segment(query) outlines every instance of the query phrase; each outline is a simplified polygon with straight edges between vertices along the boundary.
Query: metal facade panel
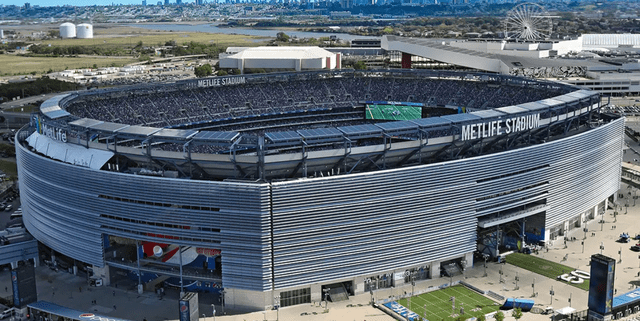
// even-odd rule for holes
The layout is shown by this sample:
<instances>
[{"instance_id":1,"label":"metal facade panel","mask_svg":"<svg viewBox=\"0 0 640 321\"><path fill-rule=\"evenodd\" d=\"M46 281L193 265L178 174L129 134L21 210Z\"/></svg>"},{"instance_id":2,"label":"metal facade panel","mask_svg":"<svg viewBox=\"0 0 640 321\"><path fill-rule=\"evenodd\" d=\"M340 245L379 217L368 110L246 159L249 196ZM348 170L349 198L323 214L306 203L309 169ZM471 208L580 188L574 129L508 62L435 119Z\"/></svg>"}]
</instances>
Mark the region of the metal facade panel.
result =
<instances>
[{"instance_id":1,"label":"metal facade panel","mask_svg":"<svg viewBox=\"0 0 640 321\"><path fill-rule=\"evenodd\" d=\"M441 163L357 174L272 183L235 183L171 179L93 170L62 163L34 154L18 143L17 156L25 224L36 238L53 249L78 260L99 266L104 264L101 234L105 233L127 237L145 238L148 233L157 233L160 227L112 220L100 214L118 215L142 221L174 221L186 225L220 229L220 233L197 231L211 243L182 242L186 245L213 247L219 245L222 251L224 287L265 291L271 290L272 265L275 288L284 288L378 273L461 256L475 250L477 220L483 207L511 202L516 206L520 200L546 198L545 228L551 228L588 210L618 190L622 155L624 120L619 119L594 129L558 140L504 152ZM104 198L100 195L154 202L219 207L219 212L154 207L143 203L121 202ZM196 230L168 229L160 232L187 238ZM128 235L127 229L138 233Z\"/></svg>"},{"instance_id":2,"label":"metal facade panel","mask_svg":"<svg viewBox=\"0 0 640 321\"><path fill-rule=\"evenodd\" d=\"M32 153L19 144L16 152L19 165L21 199L25 225L35 238L53 249L78 260L98 266L105 266L102 234L106 234L153 241L149 234L161 234L192 239L196 236L211 242L175 241L176 244L222 249L223 283L234 288L261 291L270 289L270 262L268 184L214 182L173 179L93 170L59 162ZM194 210L181 208L146 205L145 202L158 202L179 205L205 206L219 208L218 212ZM154 227L153 222L175 222L192 227L192 229ZM111 219L107 216L133 219L150 223L143 224ZM124 202L113 198L131 199L140 202ZM198 230L199 226L209 231ZM219 228L220 232L210 231Z\"/></svg>"},{"instance_id":3,"label":"metal facade panel","mask_svg":"<svg viewBox=\"0 0 640 321\"><path fill-rule=\"evenodd\" d=\"M443 163L362 174L329 177L310 180L273 183L274 284L276 288L284 288L317 282L324 282L408 267L455 257L476 250L476 228L479 209L488 205L510 202L521 199L537 200L546 198L548 207L545 227L549 228L584 212L618 190L620 172L623 120L617 120L600 128L560 140L511 151ZM541 186L519 192L501 195L504 191L518 190L535 184ZM488 198L485 203L476 201L483 198Z\"/></svg>"}]
</instances>

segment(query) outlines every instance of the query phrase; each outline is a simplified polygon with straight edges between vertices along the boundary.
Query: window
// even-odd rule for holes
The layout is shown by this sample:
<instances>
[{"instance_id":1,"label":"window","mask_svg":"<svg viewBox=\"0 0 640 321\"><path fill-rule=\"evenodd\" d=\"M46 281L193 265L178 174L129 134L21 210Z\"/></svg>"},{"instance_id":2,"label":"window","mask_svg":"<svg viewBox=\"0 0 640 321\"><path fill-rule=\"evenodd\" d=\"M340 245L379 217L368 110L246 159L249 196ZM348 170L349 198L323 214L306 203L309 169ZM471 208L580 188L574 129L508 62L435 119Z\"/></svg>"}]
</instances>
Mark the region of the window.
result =
<instances>
[{"instance_id":1,"label":"window","mask_svg":"<svg viewBox=\"0 0 640 321\"><path fill-rule=\"evenodd\" d=\"M280 292L280 306L283 307L301 304L307 303L311 303L311 293L310 288L304 288L288 291Z\"/></svg>"}]
</instances>

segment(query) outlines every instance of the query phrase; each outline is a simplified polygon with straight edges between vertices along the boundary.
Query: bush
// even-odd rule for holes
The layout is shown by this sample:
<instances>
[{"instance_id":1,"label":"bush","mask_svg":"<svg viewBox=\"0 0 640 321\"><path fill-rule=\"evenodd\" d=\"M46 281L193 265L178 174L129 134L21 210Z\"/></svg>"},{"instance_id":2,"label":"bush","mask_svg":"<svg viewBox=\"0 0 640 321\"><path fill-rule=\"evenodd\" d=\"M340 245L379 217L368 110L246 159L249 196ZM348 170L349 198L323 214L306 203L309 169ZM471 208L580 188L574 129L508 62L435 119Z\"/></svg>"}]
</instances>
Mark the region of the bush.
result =
<instances>
[{"instance_id":1,"label":"bush","mask_svg":"<svg viewBox=\"0 0 640 321\"><path fill-rule=\"evenodd\" d=\"M204 64L204 65L197 67L194 70L196 77L204 77L209 76L213 74L213 72L212 68L210 64Z\"/></svg>"},{"instance_id":2,"label":"bush","mask_svg":"<svg viewBox=\"0 0 640 321\"><path fill-rule=\"evenodd\" d=\"M517 320L519 320L523 315L521 308L515 308L513 312L512 311L512 316Z\"/></svg>"},{"instance_id":3,"label":"bush","mask_svg":"<svg viewBox=\"0 0 640 321\"><path fill-rule=\"evenodd\" d=\"M366 70L367 68L366 64L362 61L358 61L353 65L354 69L359 70Z\"/></svg>"},{"instance_id":4,"label":"bush","mask_svg":"<svg viewBox=\"0 0 640 321\"><path fill-rule=\"evenodd\" d=\"M495 320L498 321L503 321L505 317L503 312L502 311L498 311L494 316Z\"/></svg>"}]
</instances>

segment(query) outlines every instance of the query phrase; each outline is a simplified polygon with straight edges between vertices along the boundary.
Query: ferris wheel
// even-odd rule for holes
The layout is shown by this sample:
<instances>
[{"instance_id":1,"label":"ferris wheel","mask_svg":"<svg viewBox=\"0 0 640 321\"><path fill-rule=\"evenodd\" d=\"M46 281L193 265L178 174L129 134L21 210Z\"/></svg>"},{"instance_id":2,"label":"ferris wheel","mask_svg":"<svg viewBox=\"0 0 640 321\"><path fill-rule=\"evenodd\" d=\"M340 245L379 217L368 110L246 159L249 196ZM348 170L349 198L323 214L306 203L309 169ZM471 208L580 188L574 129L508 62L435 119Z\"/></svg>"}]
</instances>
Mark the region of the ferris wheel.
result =
<instances>
[{"instance_id":1,"label":"ferris wheel","mask_svg":"<svg viewBox=\"0 0 640 321\"><path fill-rule=\"evenodd\" d=\"M523 3L518 5L509 11L505 20L504 19L505 37L509 39L526 40L541 40L550 38L553 25L551 19L554 16L550 16L546 10L540 5L532 3Z\"/></svg>"}]
</instances>

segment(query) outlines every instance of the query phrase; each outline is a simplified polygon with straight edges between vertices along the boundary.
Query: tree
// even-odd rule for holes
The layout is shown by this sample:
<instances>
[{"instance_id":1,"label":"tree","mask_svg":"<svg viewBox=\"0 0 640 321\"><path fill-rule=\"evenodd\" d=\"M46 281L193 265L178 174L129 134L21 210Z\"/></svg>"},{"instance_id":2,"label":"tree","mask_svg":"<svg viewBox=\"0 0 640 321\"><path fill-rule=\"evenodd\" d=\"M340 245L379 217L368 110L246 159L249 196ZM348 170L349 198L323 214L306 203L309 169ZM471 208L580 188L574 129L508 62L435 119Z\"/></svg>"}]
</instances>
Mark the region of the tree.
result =
<instances>
[{"instance_id":1,"label":"tree","mask_svg":"<svg viewBox=\"0 0 640 321\"><path fill-rule=\"evenodd\" d=\"M290 37L288 35L283 32L278 32L276 36L276 41L281 42L288 42Z\"/></svg>"},{"instance_id":2,"label":"tree","mask_svg":"<svg viewBox=\"0 0 640 321\"><path fill-rule=\"evenodd\" d=\"M366 64L362 61L358 61L353 65L354 69L359 70L366 70L367 68Z\"/></svg>"},{"instance_id":3,"label":"tree","mask_svg":"<svg viewBox=\"0 0 640 321\"><path fill-rule=\"evenodd\" d=\"M503 312L502 311L498 311L494 316L495 320L498 321L503 321L505 317Z\"/></svg>"},{"instance_id":4,"label":"tree","mask_svg":"<svg viewBox=\"0 0 640 321\"><path fill-rule=\"evenodd\" d=\"M209 64L204 64L204 65L197 67L194 70L196 77L204 77L212 75L213 71L211 65Z\"/></svg>"},{"instance_id":5,"label":"tree","mask_svg":"<svg viewBox=\"0 0 640 321\"><path fill-rule=\"evenodd\" d=\"M220 76L225 76L229 74L224 70L218 70L217 75Z\"/></svg>"},{"instance_id":6,"label":"tree","mask_svg":"<svg viewBox=\"0 0 640 321\"><path fill-rule=\"evenodd\" d=\"M512 311L512 316L517 320L519 320L523 315L521 308L515 308L513 312Z\"/></svg>"}]
</instances>

